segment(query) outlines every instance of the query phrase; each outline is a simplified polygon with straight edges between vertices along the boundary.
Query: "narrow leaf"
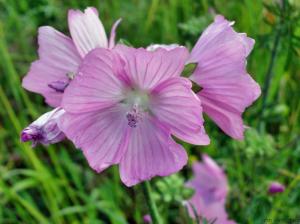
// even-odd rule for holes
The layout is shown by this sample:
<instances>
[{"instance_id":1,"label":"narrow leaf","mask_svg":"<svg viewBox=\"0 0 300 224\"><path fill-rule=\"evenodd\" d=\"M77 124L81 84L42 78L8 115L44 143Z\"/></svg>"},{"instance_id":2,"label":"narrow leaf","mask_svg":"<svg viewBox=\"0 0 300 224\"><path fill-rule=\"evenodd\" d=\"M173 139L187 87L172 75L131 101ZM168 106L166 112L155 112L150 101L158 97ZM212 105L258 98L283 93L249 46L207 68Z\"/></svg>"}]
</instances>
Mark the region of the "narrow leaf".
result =
<instances>
[{"instance_id":1,"label":"narrow leaf","mask_svg":"<svg viewBox=\"0 0 300 224\"><path fill-rule=\"evenodd\" d=\"M198 63L190 63L186 65L185 66L185 67L182 73L182 76L185 77L189 77L194 72L196 68Z\"/></svg>"}]
</instances>

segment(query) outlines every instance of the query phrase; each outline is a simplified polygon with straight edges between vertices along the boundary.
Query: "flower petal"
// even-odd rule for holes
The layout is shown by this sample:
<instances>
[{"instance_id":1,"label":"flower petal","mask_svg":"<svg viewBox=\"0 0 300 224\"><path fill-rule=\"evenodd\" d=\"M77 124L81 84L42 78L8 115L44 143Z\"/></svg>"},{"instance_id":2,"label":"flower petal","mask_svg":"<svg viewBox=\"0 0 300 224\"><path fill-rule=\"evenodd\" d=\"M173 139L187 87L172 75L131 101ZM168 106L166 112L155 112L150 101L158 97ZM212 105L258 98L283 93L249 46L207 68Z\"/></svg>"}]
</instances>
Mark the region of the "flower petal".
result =
<instances>
[{"instance_id":1,"label":"flower petal","mask_svg":"<svg viewBox=\"0 0 300 224\"><path fill-rule=\"evenodd\" d=\"M187 163L187 155L184 149L178 144L174 142L169 133L160 123L152 118L143 119L136 128L132 128L130 138L126 152L120 163L120 172L123 183L128 186L132 186L142 181L150 179L155 176L166 176L178 171Z\"/></svg>"},{"instance_id":2,"label":"flower petal","mask_svg":"<svg viewBox=\"0 0 300 224\"><path fill-rule=\"evenodd\" d=\"M192 187L199 193L200 193L203 200L207 203L212 203L216 202L225 204L226 199L228 192L228 187L227 178L222 168L218 166L216 162L206 155L203 155L203 162L194 162L193 167L194 179L188 182L186 186Z\"/></svg>"},{"instance_id":3,"label":"flower petal","mask_svg":"<svg viewBox=\"0 0 300 224\"><path fill-rule=\"evenodd\" d=\"M222 16L218 15L220 16L216 16L215 21L203 32L201 36L192 50L190 57L188 61L191 62L206 62L202 60L207 57L206 54L210 54L221 47L230 45L234 47L242 48L239 53L245 58L249 55L254 45L254 40L248 37L247 37L245 33L239 33L235 32L231 26L235 23L227 20ZM217 56L216 52L214 56Z\"/></svg>"},{"instance_id":4,"label":"flower petal","mask_svg":"<svg viewBox=\"0 0 300 224\"><path fill-rule=\"evenodd\" d=\"M153 92L153 99L151 105L151 110L160 121L168 125L171 129L172 134L179 138L192 144L205 145L209 144L209 138L206 134L203 126L202 109L200 100L196 96L191 89L191 84L189 80L185 78L181 78L173 78L166 81L160 85L155 88Z\"/></svg>"},{"instance_id":5,"label":"flower petal","mask_svg":"<svg viewBox=\"0 0 300 224\"><path fill-rule=\"evenodd\" d=\"M62 103L63 107L67 112L76 113L95 111L108 107L122 100L124 96L122 92L123 88L123 85L121 81L115 74L115 67L119 63L115 56L110 50L102 48L97 48L89 53L84 59L77 75L65 91Z\"/></svg>"},{"instance_id":6,"label":"flower petal","mask_svg":"<svg viewBox=\"0 0 300 224\"><path fill-rule=\"evenodd\" d=\"M109 39L109 49L112 49L115 45L116 30L118 26L122 20L123 19L118 19L113 25L113 27L112 27Z\"/></svg>"},{"instance_id":7,"label":"flower petal","mask_svg":"<svg viewBox=\"0 0 300 224\"><path fill-rule=\"evenodd\" d=\"M235 32L231 26L233 23L226 20L221 16L217 16L213 24L208 27L203 33L193 49L187 62L194 62L198 63L197 68L190 78L204 89L198 93L202 103L203 111L211 117L225 133L236 139L243 139L243 135L244 129L243 122L241 117L246 107L250 106L260 95L260 88L256 82L247 74L246 67L246 58L252 49L255 41L244 34Z\"/></svg>"},{"instance_id":8,"label":"flower petal","mask_svg":"<svg viewBox=\"0 0 300 224\"><path fill-rule=\"evenodd\" d=\"M185 184L186 186L194 189L195 193L193 197L188 201L188 205L189 211L191 217L195 218L195 212L199 217L203 217L209 220L206 221L211 221L215 220L218 224L236 223L229 220L225 209L226 199L228 192L228 187L227 178L222 168L218 166L218 164L207 155L203 155L203 162L194 162L193 167L194 178Z\"/></svg>"},{"instance_id":9,"label":"flower petal","mask_svg":"<svg viewBox=\"0 0 300 224\"><path fill-rule=\"evenodd\" d=\"M69 10L68 15L68 19L69 29L73 40L81 56L84 57L88 52L97 47L102 47L107 48L108 44L107 37L103 25L98 17L98 13L96 9L92 7L88 7L84 12L84 13L79 10Z\"/></svg>"},{"instance_id":10,"label":"flower petal","mask_svg":"<svg viewBox=\"0 0 300 224\"><path fill-rule=\"evenodd\" d=\"M104 110L80 114L73 114L67 113L61 118L60 127L69 139L74 143L76 147L81 148L91 167L98 172L100 172L105 169L110 165L119 163L127 144L127 134L128 127L126 117L126 113L122 107L116 105L105 109Z\"/></svg>"},{"instance_id":11,"label":"flower petal","mask_svg":"<svg viewBox=\"0 0 300 224\"><path fill-rule=\"evenodd\" d=\"M167 50L160 48L152 52L142 48L136 49L124 46L125 45L117 45L115 49L120 54L123 59L125 63L125 72L128 78L131 83L131 85L135 85L144 90L150 90L162 82L170 78L180 76L181 73L184 67L185 62L188 56L188 52L186 48L182 47L178 47L171 50Z\"/></svg>"},{"instance_id":12,"label":"flower petal","mask_svg":"<svg viewBox=\"0 0 300 224\"><path fill-rule=\"evenodd\" d=\"M200 217L205 218L208 222L209 223L213 222L215 224L236 224L236 222L228 219L228 217L227 213L225 209L225 205L221 203L216 203L206 204L203 200L201 196L202 195L196 194L189 200L188 209L189 213L192 218L196 218L194 212L194 208L197 213L198 217Z\"/></svg>"},{"instance_id":13,"label":"flower petal","mask_svg":"<svg viewBox=\"0 0 300 224\"><path fill-rule=\"evenodd\" d=\"M58 31L51 27L46 26L44 27L40 27L38 33L38 39L39 49L38 51L40 59L32 63L30 70L27 75L23 79L22 86L26 89L30 91L42 94L46 98L46 102L51 106L55 107L60 106L62 96L61 92L56 91L48 86L49 84L53 82L62 80L67 79L67 73L71 72L76 73L81 60L71 39Z\"/></svg>"},{"instance_id":14,"label":"flower petal","mask_svg":"<svg viewBox=\"0 0 300 224\"><path fill-rule=\"evenodd\" d=\"M237 75L234 77L228 77L228 80L222 79L215 79L216 85L208 86L198 93L199 98L201 99L202 105L204 112L208 114L211 119L214 120L223 131L230 136L236 139L243 139L244 135L244 130L245 128L243 124L242 115L246 107L250 106L260 95L260 88L258 84L248 75Z\"/></svg>"}]
</instances>

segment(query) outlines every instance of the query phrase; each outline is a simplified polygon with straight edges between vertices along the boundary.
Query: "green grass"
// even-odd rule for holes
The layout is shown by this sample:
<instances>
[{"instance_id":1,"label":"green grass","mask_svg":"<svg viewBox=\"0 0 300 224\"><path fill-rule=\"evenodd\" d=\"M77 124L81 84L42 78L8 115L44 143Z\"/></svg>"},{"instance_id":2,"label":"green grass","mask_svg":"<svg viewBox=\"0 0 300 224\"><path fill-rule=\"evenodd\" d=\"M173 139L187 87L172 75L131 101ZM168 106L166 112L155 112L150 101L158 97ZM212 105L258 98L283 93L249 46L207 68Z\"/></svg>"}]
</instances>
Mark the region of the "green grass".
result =
<instances>
[{"instance_id":1,"label":"green grass","mask_svg":"<svg viewBox=\"0 0 300 224\"><path fill-rule=\"evenodd\" d=\"M300 102L300 62L299 58L300 46L300 10L298 1L290 1L283 14L277 14L276 8L269 7L260 0L128 0L105 1L11 0L0 0L0 223L142 223L143 215L148 213L141 187L126 188L120 181L117 167L113 167L100 174L94 173L89 167L80 150L75 149L71 143L65 142L45 148L41 146L34 149L28 144L20 144L19 134L22 129L41 114L49 109L45 104L42 97L28 92L21 87L21 79L27 72L31 62L37 58L37 49L36 40L38 26L49 25L68 34L66 17L68 8L84 9L87 5L98 7L101 19L108 31L115 20L122 16L123 20L118 30L118 36L128 41L135 46L146 46L152 43L179 43L192 47L204 28L212 21L211 11L225 15L228 19L237 21L235 27L239 32L246 32L257 41L248 63L249 73L264 87L272 59L269 90L244 115L246 124L252 127L247 133L245 141L237 142L224 135L212 122L207 121L207 130L213 140L209 147L195 147L185 144L190 156L190 162L200 158L200 153L207 153L224 166L229 179L231 189L227 209L231 218L239 223L263 224L265 219L280 220L298 219L300 214ZM152 181L156 201L163 219L166 223L189 223L186 212L180 201L184 197L180 190L185 180L191 175L189 165L181 173L169 178L156 178ZM272 197L267 194L268 183L273 180L279 180L288 187L284 193ZM277 34L280 36L274 55L274 45ZM269 5L275 5L273 1L264 1ZM263 97L266 103L263 107Z\"/></svg>"}]
</instances>

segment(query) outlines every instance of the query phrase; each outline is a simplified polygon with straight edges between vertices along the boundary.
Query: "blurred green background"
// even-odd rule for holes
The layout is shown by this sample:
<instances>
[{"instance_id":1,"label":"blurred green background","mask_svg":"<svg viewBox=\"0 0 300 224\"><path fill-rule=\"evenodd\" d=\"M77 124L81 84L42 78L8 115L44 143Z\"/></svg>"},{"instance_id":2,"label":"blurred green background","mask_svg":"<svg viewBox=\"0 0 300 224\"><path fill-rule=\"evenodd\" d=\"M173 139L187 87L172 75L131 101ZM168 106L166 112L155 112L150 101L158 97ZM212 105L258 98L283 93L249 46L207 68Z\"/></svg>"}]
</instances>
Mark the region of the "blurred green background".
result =
<instances>
[{"instance_id":1,"label":"blurred green background","mask_svg":"<svg viewBox=\"0 0 300 224\"><path fill-rule=\"evenodd\" d=\"M29 144L20 144L19 132L42 113L49 110L42 97L22 89L21 80L28 70L31 62L37 59L37 30L39 26L48 25L68 34L66 15L69 8L83 9L87 6L94 6L98 8L101 19L108 33L115 19L124 18L118 30L118 36L128 41L136 47L148 45L152 43L178 43L191 47L208 24L212 22L214 14L223 14L227 19L236 21L235 29L240 32L245 32L257 42L248 62L248 70L263 88L263 96L244 114L245 122L251 128L247 131L245 141L241 142L232 140L207 119L207 131L211 137L211 145L207 147L195 147L184 144L190 155L190 163L179 174L166 178L153 178L152 183L160 212L166 223L188 223L187 215L181 201L186 198L182 184L191 176L190 165L194 160L200 160L200 153L207 153L223 166L228 176L231 190L227 205L230 218L239 223L265 223L267 218L276 223L282 219L284 224L291 220L300 220L300 56L300 1L225 0L101 0L97 1L21 0L0 0L0 223L143 223L143 215L148 213L140 186L127 188L119 182L118 167L113 167L100 174L94 173L89 167L80 150L76 150L71 143L65 142L47 147L39 146L33 150ZM284 193L273 196L267 194L268 183L274 180L281 181L287 188Z\"/></svg>"}]
</instances>

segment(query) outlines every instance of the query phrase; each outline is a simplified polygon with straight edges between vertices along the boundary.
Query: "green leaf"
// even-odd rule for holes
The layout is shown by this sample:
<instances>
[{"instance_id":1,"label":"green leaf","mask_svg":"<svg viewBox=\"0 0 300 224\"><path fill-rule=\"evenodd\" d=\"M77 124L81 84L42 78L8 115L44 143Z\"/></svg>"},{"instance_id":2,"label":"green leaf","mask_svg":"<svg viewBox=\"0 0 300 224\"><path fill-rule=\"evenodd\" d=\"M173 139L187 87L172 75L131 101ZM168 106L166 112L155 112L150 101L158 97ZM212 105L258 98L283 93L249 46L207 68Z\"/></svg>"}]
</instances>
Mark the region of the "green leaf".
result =
<instances>
[{"instance_id":1,"label":"green leaf","mask_svg":"<svg viewBox=\"0 0 300 224\"><path fill-rule=\"evenodd\" d=\"M190 63L186 65L185 65L184 69L182 73L183 78L184 77L188 77L194 72L196 68L198 63Z\"/></svg>"}]
</instances>

